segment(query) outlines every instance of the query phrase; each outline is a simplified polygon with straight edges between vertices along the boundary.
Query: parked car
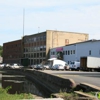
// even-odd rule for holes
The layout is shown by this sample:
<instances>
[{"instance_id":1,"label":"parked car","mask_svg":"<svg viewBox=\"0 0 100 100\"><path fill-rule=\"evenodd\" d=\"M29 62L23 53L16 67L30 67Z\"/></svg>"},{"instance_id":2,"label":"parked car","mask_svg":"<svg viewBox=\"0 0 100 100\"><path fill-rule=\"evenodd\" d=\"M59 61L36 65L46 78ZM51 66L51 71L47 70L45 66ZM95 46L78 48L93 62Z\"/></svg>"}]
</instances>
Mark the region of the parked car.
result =
<instances>
[{"instance_id":1,"label":"parked car","mask_svg":"<svg viewBox=\"0 0 100 100\"><path fill-rule=\"evenodd\" d=\"M11 64L6 64L5 66L6 68L10 68Z\"/></svg>"},{"instance_id":2,"label":"parked car","mask_svg":"<svg viewBox=\"0 0 100 100\"><path fill-rule=\"evenodd\" d=\"M54 67L56 70L64 70L64 66L61 64L55 64Z\"/></svg>"},{"instance_id":3,"label":"parked car","mask_svg":"<svg viewBox=\"0 0 100 100\"><path fill-rule=\"evenodd\" d=\"M44 64L46 65L43 65L45 69L50 69L50 65L48 64Z\"/></svg>"},{"instance_id":4,"label":"parked car","mask_svg":"<svg viewBox=\"0 0 100 100\"><path fill-rule=\"evenodd\" d=\"M66 63L64 67L65 70L69 70L70 68L70 66Z\"/></svg>"},{"instance_id":5,"label":"parked car","mask_svg":"<svg viewBox=\"0 0 100 100\"><path fill-rule=\"evenodd\" d=\"M61 64L55 64L53 67L54 70L64 70L65 69L63 65Z\"/></svg>"},{"instance_id":6,"label":"parked car","mask_svg":"<svg viewBox=\"0 0 100 100\"><path fill-rule=\"evenodd\" d=\"M78 61L71 61L70 64L70 70L80 70L80 62Z\"/></svg>"},{"instance_id":7,"label":"parked car","mask_svg":"<svg viewBox=\"0 0 100 100\"><path fill-rule=\"evenodd\" d=\"M34 67L34 69L40 70L44 70L45 68L43 64L37 64L35 69Z\"/></svg>"},{"instance_id":8,"label":"parked car","mask_svg":"<svg viewBox=\"0 0 100 100\"><path fill-rule=\"evenodd\" d=\"M29 68L34 69L37 67L37 64L33 65L29 65Z\"/></svg>"},{"instance_id":9,"label":"parked car","mask_svg":"<svg viewBox=\"0 0 100 100\"><path fill-rule=\"evenodd\" d=\"M0 63L0 67L1 69L5 67L7 65L3 63L1 65Z\"/></svg>"},{"instance_id":10,"label":"parked car","mask_svg":"<svg viewBox=\"0 0 100 100\"><path fill-rule=\"evenodd\" d=\"M21 68L25 67L19 64L15 63L11 65L10 68L15 69Z\"/></svg>"}]
</instances>

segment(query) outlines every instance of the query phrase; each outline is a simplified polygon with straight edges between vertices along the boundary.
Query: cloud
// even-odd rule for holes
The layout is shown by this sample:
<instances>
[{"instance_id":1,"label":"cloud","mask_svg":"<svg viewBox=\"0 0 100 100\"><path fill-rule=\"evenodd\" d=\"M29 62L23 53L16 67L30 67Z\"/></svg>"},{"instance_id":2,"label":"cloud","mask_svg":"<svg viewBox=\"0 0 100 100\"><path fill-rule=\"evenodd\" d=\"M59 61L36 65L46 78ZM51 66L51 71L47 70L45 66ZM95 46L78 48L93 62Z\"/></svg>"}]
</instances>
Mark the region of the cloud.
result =
<instances>
[{"instance_id":1,"label":"cloud","mask_svg":"<svg viewBox=\"0 0 100 100\"><path fill-rule=\"evenodd\" d=\"M0 2L0 39L3 41L0 41L0 45L1 44L7 41L10 41L18 39L22 36L23 32L23 9L25 9L25 14L24 27L25 35L33 34L38 32L39 31L41 32L47 30L52 30L67 31L76 32L89 33L90 40L92 38L100 39L99 37L100 25L100 0L77 0L36 0L3 0L1 1ZM1 37L2 35L2 39ZM41 28L38 28L39 27Z\"/></svg>"}]
</instances>

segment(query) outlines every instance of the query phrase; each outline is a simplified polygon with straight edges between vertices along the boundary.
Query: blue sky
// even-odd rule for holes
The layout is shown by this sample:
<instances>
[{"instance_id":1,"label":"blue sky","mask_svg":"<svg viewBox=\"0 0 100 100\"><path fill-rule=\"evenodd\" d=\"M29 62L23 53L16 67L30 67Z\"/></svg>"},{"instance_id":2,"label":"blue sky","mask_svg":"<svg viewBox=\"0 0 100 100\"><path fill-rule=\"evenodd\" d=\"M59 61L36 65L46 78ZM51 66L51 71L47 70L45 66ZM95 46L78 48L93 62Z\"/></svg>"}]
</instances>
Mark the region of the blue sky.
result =
<instances>
[{"instance_id":1,"label":"blue sky","mask_svg":"<svg viewBox=\"0 0 100 100\"><path fill-rule=\"evenodd\" d=\"M48 30L55 30L62 31L75 32L88 33L89 35L89 39L100 39L99 35L100 33L100 0L0 0L0 45L2 45L7 42L17 40L22 38L23 34L23 9L25 9L25 13L24 28L24 34L26 35L30 35L35 33L42 32Z\"/></svg>"}]
</instances>

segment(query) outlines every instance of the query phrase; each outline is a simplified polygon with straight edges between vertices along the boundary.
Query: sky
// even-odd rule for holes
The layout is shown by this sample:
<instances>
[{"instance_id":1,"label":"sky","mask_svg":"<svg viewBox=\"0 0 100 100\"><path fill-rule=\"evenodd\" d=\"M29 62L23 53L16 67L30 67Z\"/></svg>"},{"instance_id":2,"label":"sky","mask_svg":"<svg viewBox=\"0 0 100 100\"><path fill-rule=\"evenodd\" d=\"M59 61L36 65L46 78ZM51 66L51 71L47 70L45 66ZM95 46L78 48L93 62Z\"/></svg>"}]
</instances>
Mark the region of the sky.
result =
<instances>
[{"instance_id":1,"label":"sky","mask_svg":"<svg viewBox=\"0 0 100 100\"><path fill-rule=\"evenodd\" d=\"M100 39L100 0L0 0L0 45L4 45L2 44L4 43L21 39L24 32L24 35L29 35L34 34L39 32L43 32L47 30L68 31L66 32L78 32L85 33L89 34L89 39ZM24 25L24 29L23 27Z\"/></svg>"}]
</instances>

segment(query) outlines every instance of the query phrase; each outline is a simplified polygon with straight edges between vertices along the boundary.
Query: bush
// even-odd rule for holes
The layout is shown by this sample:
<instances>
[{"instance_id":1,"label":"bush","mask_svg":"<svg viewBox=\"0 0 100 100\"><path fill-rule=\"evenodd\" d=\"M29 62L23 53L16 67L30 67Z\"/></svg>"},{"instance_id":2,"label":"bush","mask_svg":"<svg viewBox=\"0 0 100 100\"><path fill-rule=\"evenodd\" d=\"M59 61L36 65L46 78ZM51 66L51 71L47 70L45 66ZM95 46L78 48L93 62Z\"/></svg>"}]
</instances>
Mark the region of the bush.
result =
<instances>
[{"instance_id":1,"label":"bush","mask_svg":"<svg viewBox=\"0 0 100 100\"><path fill-rule=\"evenodd\" d=\"M5 88L7 89L0 88L0 100L11 100L24 99L33 99L35 98L31 95L33 94L28 94L24 93L20 94L13 94L15 95L11 94L8 94L7 91L12 88L10 87Z\"/></svg>"}]
</instances>

